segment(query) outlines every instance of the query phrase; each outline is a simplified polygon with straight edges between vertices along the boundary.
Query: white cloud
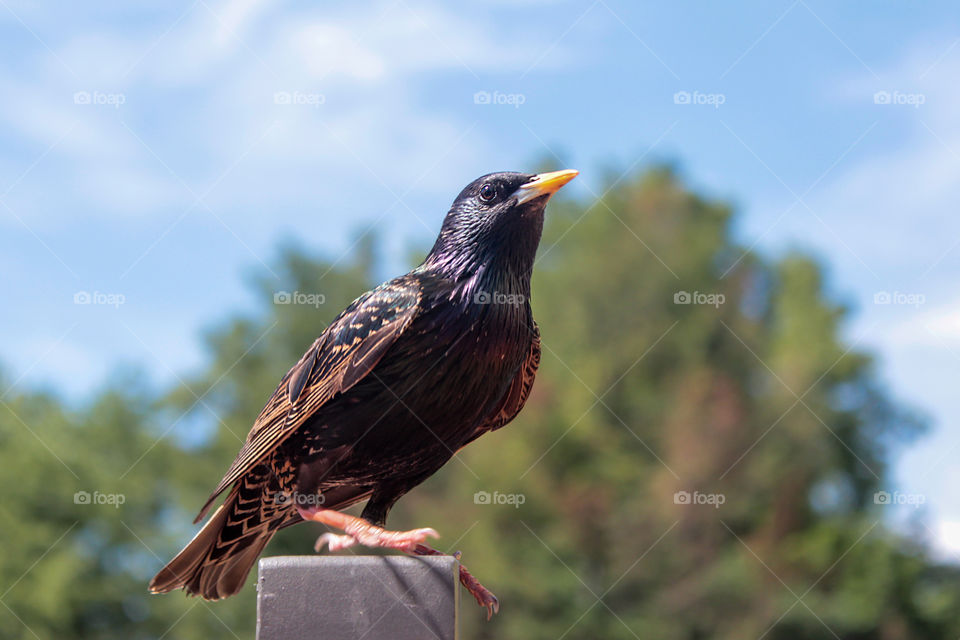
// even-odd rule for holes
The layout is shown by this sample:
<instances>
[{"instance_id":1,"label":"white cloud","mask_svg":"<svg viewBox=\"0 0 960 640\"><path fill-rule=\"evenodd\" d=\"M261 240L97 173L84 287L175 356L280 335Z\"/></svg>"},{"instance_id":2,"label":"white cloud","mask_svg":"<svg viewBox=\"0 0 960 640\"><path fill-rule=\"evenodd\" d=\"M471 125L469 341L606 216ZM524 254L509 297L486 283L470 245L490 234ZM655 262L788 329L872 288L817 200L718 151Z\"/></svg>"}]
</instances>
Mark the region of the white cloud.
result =
<instances>
[{"instance_id":1,"label":"white cloud","mask_svg":"<svg viewBox=\"0 0 960 640\"><path fill-rule=\"evenodd\" d=\"M554 44L549 39L536 37L520 24L513 27L487 15L482 18L451 12L439 4L378 3L359 12L354 6L347 10L326 7L292 11L281 7L262 4L261 0L236 0L198 5L155 47L163 56L148 56L136 73L172 85L194 82L224 71L223 65L240 60L244 71L267 71L275 81L293 77L301 81L344 78L363 81L400 80L402 76L447 69L481 73L500 73L524 70ZM546 69L569 60L562 46L554 48L550 57L538 64ZM141 38L140 47L152 43L155 34Z\"/></svg>"},{"instance_id":2,"label":"white cloud","mask_svg":"<svg viewBox=\"0 0 960 640\"><path fill-rule=\"evenodd\" d=\"M960 231L960 217L954 215L960 196L960 121L955 117L960 103L960 86L954 81L960 72L960 50L938 60L951 42L935 41L911 49L889 68L878 70L878 77L866 73L857 78L846 78L830 91L858 108L859 129L850 131L850 142L874 124L857 148L824 181L809 200L826 224L869 266L883 265L894 278L920 279L919 288L927 279L923 272L952 245ZM890 95L922 95L923 105L874 103L875 92L884 91ZM836 255L849 256L848 248L835 245ZM879 276L888 277L877 267Z\"/></svg>"},{"instance_id":3,"label":"white cloud","mask_svg":"<svg viewBox=\"0 0 960 640\"><path fill-rule=\"evenodd\" d=\"M939 550L946 560L956 563L960 562L960 521L945 521L938 523L934 543L935 547Z\"/></svg>"},{"instance_id":4,"label":"white cloud","mask_svg":"<svg viewBox=\"0 0 960 640\"><path fill-rule=\"evenodd\" d=\"M104 21L99 32L48 40L55 54L40 45L24 53L20 72L10 68L0 72L0 87L7 98L0 106L0 126L37 145L37 154L56 144L48 157L19 188L25 195L49 182L45 169L57 174L61 195L75 204L87 203L98 214L150 215L184 199L184 190L165 164L200 192L243 156L242 164L216 190L221 205L246 205L252 200L236 176L283 167L293 176L299 167L313 166L333 183L376 183L371 171L399 192L448 151L472 123L440 104L426 100L422 83L432 79L431 73L454 71L460 76L520 71L539 57L550 41L539 42L530 33L513 31L486 13L482 18L455 13L439 5L382 2L360 11L356 7L291 9L255 0L197 3L185 15L172 12L136 34L128 25ZM126 103L119 110L73 104L74 91L121 92ZM302 91L323 95L322 109L280 107L272 102L276 91ZM302 190L308 183L278 185L277 193L252 195L274 203L277 198L303 198L282 188ZM468 162L491 151L482 137L470 139L471 154L453 154ZM36 214L47 222L69 219L65 207L51 207ZM559 63L565 57L561 46L543 65ZM456 162L445 162L438 169L456 173ZM464 102L481 86L462 88ZM257 141L273 122L278 123L263 140Z\"/></svg>"},{"instance_id":5,"label":"white cloud","mask_svg":"<svg viewBox=\"0 0 960 640\"><path fill-rule=\"evenodd\" d=\"M919 312L903 314L901 321L894 323L884 331L885 342L898 348L918 347L923 346L938 349L946 347L960 349L960 298L950 304Z\"/></svg>"},{"instance_id":6,"label":"white cloud","mask_svg":"<svg viewBox=\"0 0 960 640\"><path fill-rule=\"evenodd\" d=\"M326 77L339 74L362 80L374 80L380 78L385 72L386 64L382 56L376 52L356 41L350 31L344 27L328 24L315 23L302 25L290 24L283 38L284 57L292 58L302 62L306 76L312 79ZM273 55L274 60L281 56Z\"/></svg>"},{"instance_id":7,"label":"white cloud","mask_svg":"<svg viewBox=\"0 0 960 640\"><path fill-rule=\"evenodd\" d=\"M849 131L851 144L858 134L874 126L859 145L828 175L808 199L830 231L820 230L819 246L829 254L842 282L858 287L860 305L854 335L866 330L865 342L880 353L884 375L902 400L918 408L933 421L931 433L903 452L894 472L904 490L927 496L935 552L955 560L960 549L960 508L950 490L958 481L951 460L960 437L960 415L955 400L955 374L960 353L960 303L955 284L960 274L960 216L956 216L960 193L960 121L956 117L960 99L960 87L954 79L960 74L960 50L949 51L953 37L926 39L885 69L875 67L877 77L867 72L856 78L845 78L831 91L854 109L856 125ZM880 290L923 295L923 305L874 304L873 295ZM924 97L920 105L874 103L874 94L879 91ZM802 224L820 224L803 215Z\"/></svg>"},{"instance_id":8,"label":"white cloud","mask_svg":"<svg viewBox=\"0 0 960 640\"><path fill-rule=\"evenodd\" d=\"M230 0L217 7L217 12L219 27L215 32L215 42L220 46L225 46L229 43L234 43L247 37L248 28L253 21L259 19L272 4L264 0Z\"/></svg>"}]
</instances>

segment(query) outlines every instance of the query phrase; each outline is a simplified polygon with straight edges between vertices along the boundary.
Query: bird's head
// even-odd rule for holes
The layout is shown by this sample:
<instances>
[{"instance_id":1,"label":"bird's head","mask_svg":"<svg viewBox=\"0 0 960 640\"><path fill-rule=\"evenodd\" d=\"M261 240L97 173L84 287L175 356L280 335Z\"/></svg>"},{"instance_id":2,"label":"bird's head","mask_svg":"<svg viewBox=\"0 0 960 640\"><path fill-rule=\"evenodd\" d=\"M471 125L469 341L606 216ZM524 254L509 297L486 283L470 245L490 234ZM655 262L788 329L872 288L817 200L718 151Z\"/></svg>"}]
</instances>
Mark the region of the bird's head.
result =
<instances>
[{"instance_id":1,"label":"bird's head","mask_svg":"<svg viewBox=\"0 0 960 640\"><path fill-rule=\"evenodd\" d=\"M492 173L478 178L465 187L456 198L444 220L440 233L433 248L422 266L456 278L472 276L487 271L511 270L515 276L529 278L542 230L544 210L549 197L579 174L574 169L537 174L506 172Z\"/></svg>"}]
</instances>

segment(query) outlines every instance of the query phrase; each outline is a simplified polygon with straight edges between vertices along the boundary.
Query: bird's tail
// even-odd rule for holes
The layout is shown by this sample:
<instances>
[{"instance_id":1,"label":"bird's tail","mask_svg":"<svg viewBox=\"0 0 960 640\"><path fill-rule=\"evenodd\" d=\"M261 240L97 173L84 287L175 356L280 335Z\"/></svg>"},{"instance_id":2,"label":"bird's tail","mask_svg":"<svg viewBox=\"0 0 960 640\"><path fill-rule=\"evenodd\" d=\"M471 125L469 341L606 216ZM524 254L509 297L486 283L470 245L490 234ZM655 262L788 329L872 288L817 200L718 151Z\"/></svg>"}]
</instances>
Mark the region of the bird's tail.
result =
<instances>
[{"instance_id":1,"label":"bird's tail","mask_svg":"<svg viewBox=\"0 0 960 640\"><path fill-rule=\"evenodd\" d=\"M148 588L154 593L165 593L182 587L189 595L198 595L207 600L216 600L235 594L241 589L250 570L261 552L277 530L293 519L300 520L296 511L274 503L269 497L274 492L266 491L266 482L252 475L237 482L223 503L189 544L152 579Z\"/></svg>"}]
</instances>

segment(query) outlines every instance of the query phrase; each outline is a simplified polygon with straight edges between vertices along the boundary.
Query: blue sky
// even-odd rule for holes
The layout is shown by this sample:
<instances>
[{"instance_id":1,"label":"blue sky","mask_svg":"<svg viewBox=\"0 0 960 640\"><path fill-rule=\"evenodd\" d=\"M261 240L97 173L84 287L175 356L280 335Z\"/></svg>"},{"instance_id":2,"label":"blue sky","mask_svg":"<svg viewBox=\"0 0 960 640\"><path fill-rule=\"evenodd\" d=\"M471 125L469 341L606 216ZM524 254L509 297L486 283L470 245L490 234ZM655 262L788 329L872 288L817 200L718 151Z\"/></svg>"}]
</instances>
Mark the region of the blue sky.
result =
<instances>
[{"instance_id":1,"label":"blue sky","mask_svg":"<svg viewBox=\"0 0 960 640\"><path fill-rule=\"evenodd\" d=\"M826 261L832 294L856 310L846 337L879 353L883 377L900 397L933 419L934 432L902 453L894 489L924 496L930 534L944 552L960 553L960 502L952 489L960 485L960 418L953 375L960 363L960 180L960 13L948 2L660 2L475 2L269 3L258 0L74 4L60 5L4 0L0 4L0 262L3 271L0 358L15 388L50 386L80 400L125 363L142 364L160 384L202 362L199 331L250 302L242 276L271 263L278 242L289 239L342 256L358 233L375 224L385 239L392 271L401 267L409 250L430 242L452 197L469 179L492 170L526 168L548 156L584 172L570 188L584 196L599 190L606 172L675 161L693 187L737 204L739 240L771 255L798 246ZM74 304L77 292L99 293L95 304ZM891 293L891 305L874 302L881 292Z\"/></svg>"}]
</instances>

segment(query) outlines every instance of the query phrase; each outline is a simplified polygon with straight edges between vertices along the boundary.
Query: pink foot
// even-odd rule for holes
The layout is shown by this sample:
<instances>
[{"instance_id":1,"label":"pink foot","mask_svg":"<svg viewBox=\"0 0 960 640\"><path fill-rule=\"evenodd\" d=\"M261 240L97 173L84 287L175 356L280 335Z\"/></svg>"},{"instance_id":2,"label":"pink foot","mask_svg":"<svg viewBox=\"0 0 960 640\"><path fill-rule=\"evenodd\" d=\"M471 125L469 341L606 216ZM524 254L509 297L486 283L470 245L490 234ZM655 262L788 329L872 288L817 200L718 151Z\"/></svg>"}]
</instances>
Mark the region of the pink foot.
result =
<instances>
[{"instance_id":1,"label":"pink foot","mask_svg":"<svg viewBox=\"0 0 960 640\"><path fill-rule=\"evenodd\" d=\"M423 544L428 537L438 538L437 532L431 528L423 528L406 531L391 531L362 522L349 524L344 530L347 535L354 538L359 544L369 547L395 549L407 552L413 552L418 544Z\"/></svg>"},{"instance_id":2,"label":"pink foot","mask_svg":"<svg viewBox=\"0 0 960 640\"><path fill-rule=\"evenodd\" d=\"M298 513L304 520L318 522L344 531L346 536L327 534L318 539L316 547L322 547L324 543L330 545L331 549L342 548L358 543L368 547L389 548L412 553L418 545L424 543L427 537L439 537L433 528L424 528L407 531L390 531L371 524L361 518L333 510L319 509L315 508L305 509L297 506ZM346 543L348 537L354 541Z\"/></svg>"}]
</instances>

